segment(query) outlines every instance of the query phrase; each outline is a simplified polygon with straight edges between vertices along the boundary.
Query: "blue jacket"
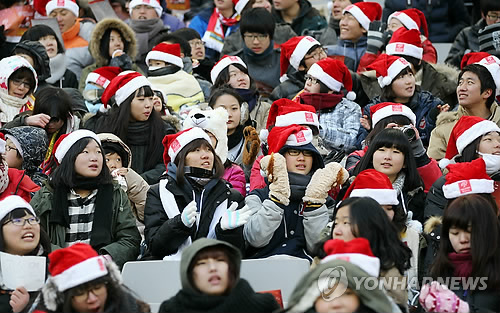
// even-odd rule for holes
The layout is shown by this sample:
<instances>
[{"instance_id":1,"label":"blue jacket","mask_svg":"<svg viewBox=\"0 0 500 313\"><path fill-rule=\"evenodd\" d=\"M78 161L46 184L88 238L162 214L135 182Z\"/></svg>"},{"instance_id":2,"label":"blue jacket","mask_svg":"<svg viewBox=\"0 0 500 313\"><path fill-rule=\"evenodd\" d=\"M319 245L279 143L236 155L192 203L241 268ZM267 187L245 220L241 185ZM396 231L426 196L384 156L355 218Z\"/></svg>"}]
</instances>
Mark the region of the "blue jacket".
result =
<instances>
[{"instance_id":1,"label":"blue jacket","mask_svg":"<svg viewBox=\"0 0 500 313\"><path fill-rule=\"evenodd\" d=\"M366 51L367 45L367 36L363 36L355 43L349 40L343 40L339 39L336 45L332 46L325 46L328 50L328 55L331 56L335 55L340 56L345 56L344 63L351 71L356 72L360 62L361 58Z\"/></svg>"}]
</instances>

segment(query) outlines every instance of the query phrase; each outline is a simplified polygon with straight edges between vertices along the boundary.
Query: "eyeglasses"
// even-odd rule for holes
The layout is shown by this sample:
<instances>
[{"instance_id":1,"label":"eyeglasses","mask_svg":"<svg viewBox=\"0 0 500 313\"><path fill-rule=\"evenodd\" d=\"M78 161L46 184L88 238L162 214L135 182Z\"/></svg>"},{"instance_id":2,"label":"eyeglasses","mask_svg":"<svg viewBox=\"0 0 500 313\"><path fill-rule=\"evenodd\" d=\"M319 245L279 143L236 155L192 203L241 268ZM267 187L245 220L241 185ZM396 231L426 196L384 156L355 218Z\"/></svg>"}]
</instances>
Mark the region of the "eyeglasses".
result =
<instances>
[{"instance_id":1,"label":"eyeglasses","mask_svg":"<svg viewBox=\"0 0 500 313\"><path fill-rule=\"evenodd\" d=\"M304 155L302 156L310 157L308 156L313 156L313 152L308 150L300 150L290 149L286 151L291 156L297 156L302 153Z\"/></svg>"},{"instance_id":2,"label":"eyeglasses","mask_svg":"<svg viewBox=\"0 0 500 313\"><path fill-rule=\"evenodd\" d=\"M13 79L9 80L14 84L15 87L21 87L19 86L24 85L25 88L30 89L31 87L30 82L23 81L18 79Z\"/></svg>"},{"instance_id":3,"label":"eyeglasses","mask_svg":"<svg viewBox=\"0 0 500 313\"><path fill-rule=\"evenodd\" d=\"M318 83L318 79L315 78L308 74L307 74L303 77L305 77L306 82L309 81L311 81L312 84L316 84Z\"/></svg>"},{"instance_id":4,"label":"eyeglasses","mask_svg":"<svg viewBox=\"0 0 500 313\"><path fill-rule=\"evenodd\" d=\"M12 150L18 151L18 149L14 147L7 145L5 147L5 151L8 152L10 152Z\"/></svg>"},{"instance_id":5,"label":"eyeglasses","mask_svg":"<svg viewBox=\"0 0 500 313\"><path fill-rule=\"evenodd\" d=\"M31 225L36 225L40 223L40 219L37 217L31 217L26 219L22 218L15 218L8 221L5 224L11 223L16 226L23 226L27 223L26 222Z\"/></svg>"},{"instance_id":6,"label":"eyeglasses","mask_svg":"<svg viewBox=\"0 0 500 313\"><path fill-rule=\"evenodd\" d=\"M99 296L103 294L105 292L106 288L107 282L103 282L87 288L77 288L74 293L73 297L76 301L83 302L87 300L88 298L89 293L92 292L95 296Z\"/></svg>"},{"instance_id":7,"label":"eyeglasses","mask_svg":"<svg viewBox=\"0 0 500 313\"><path fill-rule=\"evenodd\" d=\"M496 21L500 19L500 15L494 14L487 14L487 18L491 20L492 21Z\"/></svg>"},{"instance_id":8,"label":"eyeglasses","mask_svg":"<svg viewBox=\"0 0 500 313\"><path fill-rule=\"evenodd\" d=\"M202 47L206 44L201 40L190 40L189 43L191 46L196 47Z\"/></svg>"},{"instance_id":9,"label":"eyeglasses","mask_svg":"<svg viewBox=\"0 0 500 313\"><path fill-rule=\"evenodd\" d=\"M248 34L244 34L244 36L243 36L245 40L254 41L256 38L259 41L263 41L268 38L269 35L267 34L254 34L256 35Z\"/></svg>"},{"instance_id":10,"label":"eyeglasses","mask_svg":"<svg viewBox=\"0 0 500 313\"><path fill-rule=\"evenodd\" d=\"M305 55L304 60L312 59L313 58L318 61L327 56L327 50L324 48L318 48L312 53L308 56L306 56Z\"/></svg>"}]
</instances>

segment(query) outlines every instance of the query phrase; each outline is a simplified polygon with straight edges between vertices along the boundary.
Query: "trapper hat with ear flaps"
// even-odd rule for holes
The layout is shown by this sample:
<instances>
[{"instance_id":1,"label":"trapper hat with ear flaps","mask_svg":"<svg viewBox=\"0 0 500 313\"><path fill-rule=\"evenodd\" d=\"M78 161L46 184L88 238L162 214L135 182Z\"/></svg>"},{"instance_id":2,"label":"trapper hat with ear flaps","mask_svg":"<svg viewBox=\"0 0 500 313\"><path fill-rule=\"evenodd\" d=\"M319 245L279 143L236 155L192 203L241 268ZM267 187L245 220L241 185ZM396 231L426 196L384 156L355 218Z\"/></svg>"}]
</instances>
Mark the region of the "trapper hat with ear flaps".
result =
<instances>
[{"instance_id":1,"label":"trapper hat with ear flaps","mask_svg":"<svg viewBox=\"0 0 500 313\"><path fill-rule=\"evenodd\" d=\"M181 150L188 144L197 139L205 139L211 147L211 142L210 138L206 132L202 128L196 127L186 129L175 134L165 136L162 142L164 147L163 159L166 166L171 162L174 162L176 157Z\"/></svg>"},{"instance_id":2,"label":"trapper hat with ear flaps","mask_svg":"<svg viewBox=\"0 0 500 313\"><path fill-rule=\"evenodd\" d=\"M140 88L146 86L151 87L151 84L147 78L141 74L133 71L126 72L128 73L123 72L119 75L112 79L110 83L103 93L101 100L105 107L107 107L112 96L115 96L115 101L118 106L125 101L128 97L134 93Z\"/></svg>"},{"instance_id":3,"label":"trapper hat with ear flaps","mask_svg":"<svg viewBox=\"0 0 500 313\"><path fill-rule=\"evenodd\" d=\"M213 134L218 141L214 150L224 164L227 159L228 149L227 124L228 118L227 110L221 107L215 109L201 110L199 108L195 108L190 111L187 118L183 122L183 129L186 129L194 127L199 127Z\"/></svg>"},{"instance_id":4,"label":"trapper hat with ear flaps","mask_svg":"<svg viewBox=\"0 0 500 313\"><path fill-rule=\"evenodd\" d=\"M317 40L310 36L295 36L290 39L281 45L280 64L280 77L283 77L286 73L288 69L290 64L295 70L299 70L300 63L311 48L317 45L322 46Z\"/></svg>"},{"instance_id":5,"label":"trapper hat with ear flaps","mask_svg":"<svg viewBox=\"0 0 500 313\"><path fill-rule=\"evenodd\" d=\"M422 11L414 8L394 12L388 17L387 22L389 24L391 19L394 18L398 20L408 29L414 29L419 31L419 33L421 28L425 37L429 37L427 22L425 16Z\"/></svg>"},{"instance_id":6,"label":"trapper hat with ear flaps","mask_svg":"<svg viewBox=\"0 0 500 313\"><path fill-rule=\"evenodd\" d=\"M380 4L376 2L357 2L359 3L352 4L348 6L343 10L343 15L347 12L351 14L359 23L367 32L368 32L370 23L376 20L381 20L382 14L382 8Z\"/></svg>"},{"instance_id":7,"label":"trapper hat with ear flaps","mask_svg":"<svg viewBox=\"0 0 500 313\"><path fill-rule=\"evenodd\" d=\"M346 96L347 99L352 101L356 99L356 94L352 90L352 78L349 70L343 62L334 59L326 58L312 65L308 71L308 74L319 80L324 84L331 90L339 93L343 85L348 92Z\"/></svg>"},{"instance_id":8,"label":"trapper hat with ear flaps","mask_svg":"<svg viewBox=\"0 0 500 313\"><path fill-rule=\"evenodd\" d=\"M387 175L374 169L368 169L359 173L349 187L343 199L344 200L350 197L369 197L375 200L381 205L395 205L399 204L398 195L397 191L393 188L392 184Z\"/></svg>"},{"instance_id":9,"label":"trapper hat with ear flaps","mask_svg":"<svg viewBox=\"0 0 500 313\"><path fill-rule=\"evenodd\" d=\"M221 72L227 67L232 64L239 64L245 68L247 68L247 66L241 58L237 56L231 56L225 55L214 65L210 73L211 81L212 79L212 85L216 81Z\"/></svg>"},{"instance_id":10,"label":"trapper hat with ear flaps","mask_svg":"<svg viewBox=\"0 0 500 313\"><path fill-rule=\"evenodd\" d=\"M420 36L420 31L413 29L408 30L402 27L395 31L386 47L386 53L390 55L399 55L410 56L421 60L423 56L423 48Z\"/></svg>"},{"instance_id":11,"label":"trapper hat with ear flaps","mask_svg":"<svg viewBox=\"0 0 500 313\"><path fill-rule=\"evenodd\" d=\"M157 60L176 65L182 69L184 65L181 56L181 50L180 45L176 43L172 44L162 42L158 44L147 54L145 61L148 65L150 60Z\"/></svg>"},{"instance_id":12,"label":"trapper hat with ear flaps","mask_svg":"<svg viewBox=\"0 0 500 313\"><path fill-rule=\"evenodd\" d=\"M137 6L142 5L146 5L154 8L160 19L162 17L163 9L159 1L155 0L131 0L129 4L129 14L132 14L132 10Z\"/></svg>"},{"instance_id":13,"label":"trapper hat with ear flaps","mask_svg":"<svg viewBox=\"0 0 500 313\"><path fill-rule=\"evenodd\" d=\"M390 102L383 102L370 107L370 112L372 123L373 128L381 120L389 116L398 115L402 115L406 117L411 121L413 125L416 125L416 116L412 110L408 107L402 104Z\"/></svg>"},{"instance_id":14,"label":"trapper hat with ear flaps","mask_svg":"<svg viewBox=\"0 0 500 313\"><path fill-rule=\"evenodd\" d=\"M381 54L376 60L366 67L369 70L375 70L379 85L383 88L390 85L395 78L406 68L411 68L410 63L402 57L398 57L386 54Z\"/></svg>"},{"instance_id":15,"label":"trapper hat with ear flaps","mask_svg":"<svg viewBox=\"0 0 500 313\"><path fill-rule=\"evenodd\" d=\"M378 277L380 272L380 260L373 255L369 242L366 238L356 238L347 242L340 239L331 239L326 241L323 248L327 255L327 256L321 260L321 264L327 262L337 259L341 259L351 263L357 266L373 277Z\"/></svg>"},{"instance_id":16,"label":"trapper hat with ear flaps","mask_svg":"<svg viewBox=\"0 0 500 313\"><path fill-rule=\"evenodd\" d=\"M98 68L97 69L90 73L88 75L85 82L86 84L90 82L98 85L104 88L107 88L113 79L119 75L122 71L123 70L119 67L106 66Z\"/></svg>"},{"instance_id":17,"label":"trapper hat with ear flaps","mask_svg":"<svg viewBox=\"0 0 500 313\"><path fill-rule=\"evenodd\" d=\"M36 215L31 205L18 195L11 195L9 196L8 196L2 200L0 200L0 220L1 220L6 217L9 213L16 209L27 209L33 216L37 216Z\"/></svg>"},{"instance_id":18,"label":"trapper hat with ear flaps","mask_svg":"<svg viewBox=\"0 0 500 313\"><path fill-rule=\"evenodd\" d=\"M470 194L493 193L495 189L494 186L494 182L486 172L486 166L485 162L481 157L470 162L466 162L453 164L449 164L446 168L450 171L445 175L446 181L442 188L444 196L448 199L452 199Z\"/></svg>"},{"instance_id":19,"label":"trapper hat with ear flaps","mask_svg":"<svg viewBox=\"0 0 500 313\"><path fill-rule=\"evenodd\" d=\"M79 17L79 7L76 1L68 0L52 0L47 3L45 8L47 16L50 15L53 10L58 9L64 9L68 10L73 13L76 17Z\"/></svg>"},{"instance_id":20,"label":"trapper hat with ear flaps","mask_svg":"<svg viewBox=\"0 0 500 313\"><path fill-rule=\"evenodd\" d=\"M96 134L92 131L83 129L80 129L73 132L66 134L61 135L54 145L53 149L55 158L59 165L61 163L67 153L74 144L81 139L86 138L91 138L100 144L100 140Z\"/></svg>"}]
</instances>

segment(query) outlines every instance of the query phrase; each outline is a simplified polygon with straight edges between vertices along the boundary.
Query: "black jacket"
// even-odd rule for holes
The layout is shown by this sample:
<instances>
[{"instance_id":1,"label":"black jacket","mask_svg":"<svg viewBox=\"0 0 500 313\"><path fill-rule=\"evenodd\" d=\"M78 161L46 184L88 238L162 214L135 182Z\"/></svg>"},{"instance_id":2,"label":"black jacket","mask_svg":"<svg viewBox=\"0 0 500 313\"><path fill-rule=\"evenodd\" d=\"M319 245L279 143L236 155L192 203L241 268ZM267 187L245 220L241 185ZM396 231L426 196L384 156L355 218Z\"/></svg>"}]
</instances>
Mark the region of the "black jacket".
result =
<instances>
[{"instance_id":1,"label":"black jacket","mask_svg":"<svg viewBox=\"0 0 500 313\"><path fill-rule=\"evenodd\" d=\"M290 67L287 74L288 79L275 87L270 96L271 101L275 101L282 98L286 98L291 99L299 92L304 88L305 82L304 73L296 70Z\"/></svg>"},{"instance_id":2,"label":"black jacket","mask_svg":"<svg viewBox=\"0 0 500 313\"><path fill-rule=\"evenodd\" d=\"M449 51L450 52L447 57L444 62L450 64L460 69L460 64L463 57L466 52L479 52L479 40L478 36L479 30L487 26L485 20L481 19L475 24L471 26L465 28L460 31L456 37Z\"/></svg>"},{"instance_id":3,"label":"black jacket","mask_svg":"<svg viewBox=\"0 0 500 313\"><path fill-rule=\"evenodd\" d=\"M298 35L302 35L305 30L319 30L327 27L326 19L323 17L317 9L313 8L310 2L306 0L299 0L300 7L300 11L298 16L292 21L291 26L294 32ZM281 16L281 13L273 8L272 12L275 19L277 23L286 23Z\"/></svg>"}]
</instances>

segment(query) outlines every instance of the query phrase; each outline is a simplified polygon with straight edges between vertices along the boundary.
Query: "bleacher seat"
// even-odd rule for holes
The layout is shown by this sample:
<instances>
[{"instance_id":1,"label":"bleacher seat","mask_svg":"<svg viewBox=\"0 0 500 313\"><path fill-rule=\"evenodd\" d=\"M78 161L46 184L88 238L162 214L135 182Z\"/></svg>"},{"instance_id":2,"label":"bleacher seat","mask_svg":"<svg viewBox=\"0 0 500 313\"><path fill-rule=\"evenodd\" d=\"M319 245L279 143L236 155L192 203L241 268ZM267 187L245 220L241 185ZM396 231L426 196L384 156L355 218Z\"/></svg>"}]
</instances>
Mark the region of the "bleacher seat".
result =
<instances>
[{"instance_id":1,"label":"bleacher seat","mask_svg":"<svg viewBox=\"0 0 500 313\"><path fill-rule=\"evenodd\" d=\"M452 43L433 43L433 45L435 48L437 52L437 63L444 63L444 61L448 55L450 48L451 50Z\"/></svg>"}]
</instances>

